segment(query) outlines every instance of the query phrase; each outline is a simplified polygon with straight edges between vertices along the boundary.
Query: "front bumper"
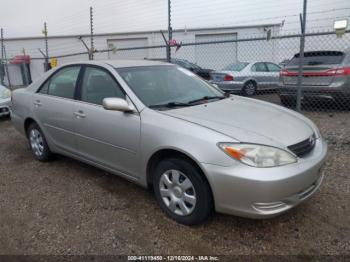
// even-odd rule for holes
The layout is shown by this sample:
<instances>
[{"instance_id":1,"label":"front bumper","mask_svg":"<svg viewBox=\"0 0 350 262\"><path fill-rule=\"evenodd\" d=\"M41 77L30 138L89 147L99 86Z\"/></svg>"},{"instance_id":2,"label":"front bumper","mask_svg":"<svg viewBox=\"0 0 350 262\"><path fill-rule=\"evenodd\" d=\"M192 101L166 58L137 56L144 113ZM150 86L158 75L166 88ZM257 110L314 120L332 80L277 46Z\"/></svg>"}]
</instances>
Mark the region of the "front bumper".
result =
<instances>
[{"instance_id":1,"label":"front bumper","mask_svg":"<svg viewBox=\"0 0 350 262\"><path fill-rule=\"evenodd\" d=\"M11 99L9 98L7 99L1 99L0 102L0 117L5 116L6 116L10 115L11 111Z\"/></svg>"},{"instance_id":2,"label":"front bumper","mask_svg":"<svg viewBox=\"0 0 350 262\"><path fill-rule=\"evenodd\" d=\"M229 214L252 218L266 218L275 216L292 208L311 196L318 189L322 182L323 176L321 169L326 157L327 151L327 143L320 138L318 138L314 150L308 154L305 158L299 159L297 163L279 167L269 168L256 168L245 165L238 162L234 165L229 167L225 167L208 164L202 164L212 189L213 193L216 211Z\"/></svg>"}]
</instances>

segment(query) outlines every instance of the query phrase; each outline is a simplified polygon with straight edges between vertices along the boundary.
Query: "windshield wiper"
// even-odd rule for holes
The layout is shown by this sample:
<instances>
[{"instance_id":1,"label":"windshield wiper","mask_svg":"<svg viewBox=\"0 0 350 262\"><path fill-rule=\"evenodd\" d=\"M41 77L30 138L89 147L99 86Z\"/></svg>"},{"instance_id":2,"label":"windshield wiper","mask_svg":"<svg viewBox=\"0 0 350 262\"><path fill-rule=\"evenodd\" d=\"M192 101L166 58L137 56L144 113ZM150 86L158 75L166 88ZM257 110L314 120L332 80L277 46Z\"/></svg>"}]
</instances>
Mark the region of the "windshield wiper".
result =
<instances>
[{"instance_id":1,"label":"windshield wiper","mask_svg":"<svg viewBox=\"0 0 350 262\"><path fill-rule=\"evenodd\" d=\"M175 102L170 102L162 104L160 104L150 105L149 108L169 108L180 107L191 106L191 104L187 103L178 102L174 101Z\"/></svg>"},{"instance_id":2,"label":"windshield wiper","mask_svg":"<svg viewBox=\"0 0 350 262\"><path fill-rule=\"evenodd\" d=\"M191 106L196 103L198 102L215 99L221 99L219 100L226 98L226 96L205 96L203 97L198 99L192 100L186 103L180 102L175 101L162 104L160 104L150 105L149 108L167 108L184 107Z\"/></svg>"},{"instance_id":3,"label":"windshield wiper","mask_svg":"<svg viewBox=\"0 0 350 262\"><path fill-rule=\"evenodd\" d=\"M204 97L197 99L189 101L188 104L191 104L203 101L215 99L221 99L219 100L226 98L226 96L204 96Z\"/></svg>"}]
</instances>

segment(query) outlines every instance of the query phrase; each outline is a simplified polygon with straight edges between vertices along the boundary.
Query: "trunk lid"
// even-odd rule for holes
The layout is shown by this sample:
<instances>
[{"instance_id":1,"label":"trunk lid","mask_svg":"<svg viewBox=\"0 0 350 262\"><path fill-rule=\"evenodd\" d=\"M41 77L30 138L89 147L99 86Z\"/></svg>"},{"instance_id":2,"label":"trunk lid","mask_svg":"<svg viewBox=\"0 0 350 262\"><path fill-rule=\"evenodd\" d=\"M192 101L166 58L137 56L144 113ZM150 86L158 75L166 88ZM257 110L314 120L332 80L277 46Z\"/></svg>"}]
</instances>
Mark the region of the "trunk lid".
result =
<instances>
[{"instance_id":1,"label":"trunk lid","mask_svg":"<svg viewBox=\"0 0 350 262\"><path fill-rule=\"evenodd\" d=\"M333 82L335 75L333 70L341 66L342 63L345 56L343 52L333 51L316 51L314 52L305 52L302 68L303 69L302 84L305 86L329 86ZM297 85L298 77L298 68L300 59L298 54L296 54L286 67L282 73L282 80L283 84L288 85Z\"/></svg>"},{"instance_id":2,"label":"trunk lid","mask_svg":"<svg viewBox=\"0 0 350 262\"><path fill-rule=\"evenodd\" d=\"M211 79L214 82L220 82L225 81L224 79L226 75L230 75L233 76L232 72L230 71L215 71L210 73Z\"/></svg>"}]
</instances>

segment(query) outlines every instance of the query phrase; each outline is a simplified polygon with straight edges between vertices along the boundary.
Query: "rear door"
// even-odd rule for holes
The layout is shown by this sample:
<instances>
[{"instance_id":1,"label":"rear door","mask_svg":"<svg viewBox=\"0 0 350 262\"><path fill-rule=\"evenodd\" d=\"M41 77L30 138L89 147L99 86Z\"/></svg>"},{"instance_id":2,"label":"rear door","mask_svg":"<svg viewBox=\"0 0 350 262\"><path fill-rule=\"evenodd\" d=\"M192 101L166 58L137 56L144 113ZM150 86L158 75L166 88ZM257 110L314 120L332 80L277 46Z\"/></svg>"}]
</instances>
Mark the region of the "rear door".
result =
<instances>
[{"instance_id":1,"label":"rear door","mask_svg":"<svg viewBox=\"0 0 350 262\"><path fill-rule=\"evenodd\" d=\"M75 141L75 125L73 116L73 112L75 101L75 92L81 67L82 66L69 66L61 69L55 73L45 83L34 97L34 112L37 120L44 133L55 145L57 147L63 150L71 152L76 152L77 147Z\"/></svg>"},{"instance_id":2,"label":"rear door","mask_svg":"<svg viewBox=\"0 0 350 262\"><path fill-rule=\"evenodd\" d=\"M270 80L270 78L268 70L266 64L263 62L259 62L257 63L256 63L251 67L252 77L257 83L259 89L262 89L269 88Z\"/></svg>"},{"instance_id":3,"label":"rear door","mask_svg":"<svg viewBox=\"0 0 350 262\"><path fill-rule=\"evenodd\" d=\"M329 86L334 79L334 74L332 74L332 69L336 69L342 64L344 57L344 53L336 51L317 51L313 52L307 52L304 54L303 65L303 86ZM298 76L298 68L300 59L299 54L296 54L290 62L285 68L282 80L285 85L296 85Z\"/></svg>"},{"instance_id":4,"label":"rear door","mask_svg":"<svg viewBox=\"0 0 350 262\"><path fill-rule=\"evenodd\" d=\"M267 67L268 71L268 86L272 88L276 88L278 85L279 79L279 75L281 68L281 67L276 64L268 62L266 63L265 63Z\"/></svg>"}]
</instances>

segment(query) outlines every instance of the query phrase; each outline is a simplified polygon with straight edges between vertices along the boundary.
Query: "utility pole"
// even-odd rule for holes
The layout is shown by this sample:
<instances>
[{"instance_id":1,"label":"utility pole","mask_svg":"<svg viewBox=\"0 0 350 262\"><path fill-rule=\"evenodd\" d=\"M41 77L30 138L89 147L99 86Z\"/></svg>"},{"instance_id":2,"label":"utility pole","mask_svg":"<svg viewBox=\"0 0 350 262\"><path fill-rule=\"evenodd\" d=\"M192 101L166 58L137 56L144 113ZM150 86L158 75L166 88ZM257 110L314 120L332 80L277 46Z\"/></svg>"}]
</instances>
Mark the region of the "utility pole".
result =
<instances>
[{"instance_id":1,"label":"utility pole","mask_svg":"<svg viewBox=\"0 0 350 262\"><path fill-rule=\"evenodd\" d=\"M93 26L93 9L94 8L90 7L90 45L91 43L90 50L90 54L89 58L90 60L94 60L94 43Z\"/></svg>"},{"instance_id":2,"label":"utility pole","mask_svg":"<svg viewBox=\"0 0 350 262\"><path fill-rule=\"evenodd\" d=\"M44 25L44 29L43 31L45 38L45 71L48 71L49 69L49 59L48 42L48 35L47 24L45 21Z\"/></svg>"},{"instance_id":3,"label":"utility pole","mask_svg":"<svg viewBox=\"0 0 350 262\"><path fill-rule=\"evenodd\" d=\"M0 69L0 82L3 86L4 84L5 71L4 64L5 64L4 61L4 45L3 32L3 28L1 28L1 52Z\"/></svg>"},{"instance_id":4,"label":"utility pole","mask_svg":"<svg viewBox=\"0 0 350 262\"><path fill-rule=\"evenodd\" d=\"M168 0L168 36L169 40L166 49L167 47L167 62L171 63L171 47L170 43L172 39L172 35L171 18L171 0Z\"/></svg>"},{"instance_id":5,"label":"utility pole","mask_svg":"<svg viewBox=\"0 0 350 262\"><path fill-rule=\"evenodd\" d=\"M304 54L305 44L306 24L307 4L307 0L303 0L303 14L300 14L301 32L300 43L299 62L297 86L297 94L296 109L299 113L301 110L302 88L303 72L303 66Z\"/></svg>"}]
</instances>

